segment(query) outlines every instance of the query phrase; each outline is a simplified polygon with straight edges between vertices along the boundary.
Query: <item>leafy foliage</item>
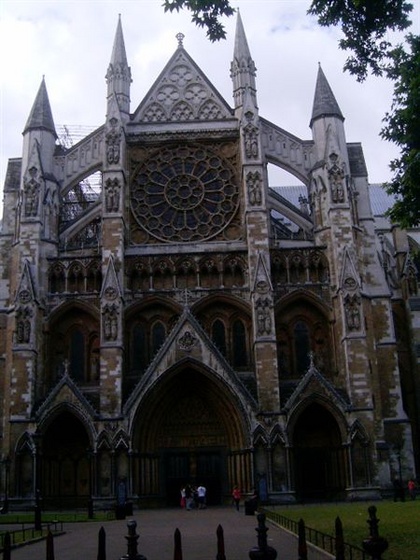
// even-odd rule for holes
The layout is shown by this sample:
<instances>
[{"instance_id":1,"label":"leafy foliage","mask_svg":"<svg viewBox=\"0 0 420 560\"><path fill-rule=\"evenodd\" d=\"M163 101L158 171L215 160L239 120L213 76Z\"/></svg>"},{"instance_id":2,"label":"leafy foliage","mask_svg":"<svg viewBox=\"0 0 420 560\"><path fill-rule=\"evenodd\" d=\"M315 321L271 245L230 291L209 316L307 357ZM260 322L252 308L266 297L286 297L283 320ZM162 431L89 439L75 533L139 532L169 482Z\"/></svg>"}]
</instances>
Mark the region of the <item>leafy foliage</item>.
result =
<instances>
[{"instance_id":1,"label":"leafy foliage","mask_svg":"<svg viewBox=\"0 0 420 560\"><path fill-rule=\"evenodd\" d=\"M405 227L420 225L420 37L409 34L406 39L411 52L406 52L401 45L394 49L391 54L392 61L387 70L387 76L395 82L394 94L391 112L386 114L384 120L386 124L381 133L382 137L395 143L401 149L401 156L390 163L390 167L394 174L392 181L386 185L386 190L397 197L397 201L389 212L391 219Z\"/></svg>"},{"instance_id":2,"label":"leafy foliage","mask_svg":"<svg viewBox=\"0 0 420 560\"><path fill-rule=\"evenodd\" d=\"M220 17L233 15L235 11L230 5L229 0L165 0L163 4L164 10L166 12L180 11L182 9L188 9L192 14L192 20L197 26L206 28L208 37L212 42L217 41L226 37L226 32L224 26L220 21Z\"/></svg>"},{"instance_id":3,"label":"leafy foliage","mask_svg":"<svg viewBox=\"0 0 420 560\"><path fill-rule=\"evenodd\" d=\"M309 14L317 16L320 26L340 26L345 37L338 42L341 49L350 51L352 55L346 61L344 69L355 75L360 82L366 78L369 67L374 75L383 75L385 64L392 48L392 44L387 38L389 31L401 31L407 28L411 23L408 16L414 7L405 0L313 0L308 11Z\"/></svg>"}]
</instances>

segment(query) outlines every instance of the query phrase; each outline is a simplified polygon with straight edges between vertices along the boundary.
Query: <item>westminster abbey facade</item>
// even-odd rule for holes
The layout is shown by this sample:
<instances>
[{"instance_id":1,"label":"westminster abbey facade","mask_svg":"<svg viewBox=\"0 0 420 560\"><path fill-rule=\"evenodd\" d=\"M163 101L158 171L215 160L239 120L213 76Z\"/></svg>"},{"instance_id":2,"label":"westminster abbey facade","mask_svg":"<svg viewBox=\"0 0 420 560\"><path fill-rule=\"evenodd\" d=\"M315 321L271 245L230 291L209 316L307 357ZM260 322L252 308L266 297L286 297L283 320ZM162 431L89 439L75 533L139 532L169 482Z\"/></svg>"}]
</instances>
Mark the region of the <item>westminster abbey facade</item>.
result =
<instances>
[{"instance_id":1,"label":"westminster abbey facade","mask_svg":"<svg viewBox=\"0 0 420 560\"><path fill-rule=\"evenodd\" d=\"M113 502L120 493L137 505L178 505L180 486L188 482L207 486L209 504L225 504L235 483L246 493L256 487L262 500L281 503L317 499L368 499L380 496L397 476L405 480L415 475L419 465L420 387L420 303L416 257L420 237L391 225L374 207L380 188L370 185L361 144L346 142L343 114L320 66L318 73L307 141L263 118L257 103L256 70L239 15L231 65L233 106L228 105L185 49L181 33L174 53L143 100L133 109L130 104L131 73L119 20L106 79L106 114L105 123L72 146L59 141L44 79L41 84L23 131L22 156L10 159L4 188L4 211L0 235L0 359L1 435L0 492L16 505L32 503L38 490L46 504L74 507L92 499L97 508ZM301 188L269 185L268 165L285 169L301 181Z\"/></svg>"}]
</instances>

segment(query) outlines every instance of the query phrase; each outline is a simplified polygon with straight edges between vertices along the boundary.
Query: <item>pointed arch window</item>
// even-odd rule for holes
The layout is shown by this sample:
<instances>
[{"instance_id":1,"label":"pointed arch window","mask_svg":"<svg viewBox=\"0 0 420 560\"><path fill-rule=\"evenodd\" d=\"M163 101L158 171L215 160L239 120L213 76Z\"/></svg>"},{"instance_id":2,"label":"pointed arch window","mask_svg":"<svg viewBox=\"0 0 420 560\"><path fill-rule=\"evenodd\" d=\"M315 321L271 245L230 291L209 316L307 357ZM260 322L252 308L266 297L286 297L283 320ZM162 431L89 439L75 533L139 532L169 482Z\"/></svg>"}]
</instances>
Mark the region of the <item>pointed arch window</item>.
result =
<instances>
[{"instance_id":1,"label":"pointed arch window","mask_svg":"<svg viewBox=\"0 0 420 560\"><path fill-rule=\"evenodd\" d=\"M308 368L310 363L309 358L309 354L311 349L310 340L310 336L308 327L304 321L298 321L294 327L294 351L296 363L296 371L298 375L304 375Z\"/></svg>"},{"instance_id":2,"label":"pointed arch window","mask_svg":"<svg viewBox=\"0 0 420 560\"><path fill-rule=\"evenodd\" d=\"M247 351L246 337L245 326L241 320L238 319L234 321L232 329L233 355L233 363L234 367L242 367L246 366L248 362Z\"/></svg>"},{"instance_id":3,"label":"pointed arch window","mask_svg":"<svg viewBox=\"0 0 420 560\"><path fill-rule=\"evenodd\" d=\"M132 333L131 346L131 369L134 371L139 371L141 372L145 370L147 362L147 356L146 335L145 328L143 324L136 324L133 329Z\"/></svg>"},{"instance_id":4,"label":"pointed arch window","mask_svg":"<svg viewBox=\"0 0 420 560\"><path fill-rule=\"evenodd\" d=\"M86 353L85 338L83 333L80 329L76 329L71 332L70 347L70 374L73 379L77 381L83 381L85 378L85 369Z\"/></svg>"},{"instance_id":5,"label":"pointed arch window","mask_svg":"<svg viewBox=\"0 0 420 560\"><path fill-rule=\"evenodd\" d=\"M164 342L166 337L166 330L164 324L159 321L153 325L152 330L152 336L151 341L152 349L151 347L152 352L152 356L157 352Z\"/></svg>"},{"instance_id":6,"label":"pointed arch window","mask_svg":"<svg viewBox=\"0 0 420 560\"><path fill-rule=\"evenodd\" d=\"M215 320L212 326L212 339L216 346L225 357L227 353L226 336L226 332L224 323L220 320Z\"/></svg>"}]
</instances>

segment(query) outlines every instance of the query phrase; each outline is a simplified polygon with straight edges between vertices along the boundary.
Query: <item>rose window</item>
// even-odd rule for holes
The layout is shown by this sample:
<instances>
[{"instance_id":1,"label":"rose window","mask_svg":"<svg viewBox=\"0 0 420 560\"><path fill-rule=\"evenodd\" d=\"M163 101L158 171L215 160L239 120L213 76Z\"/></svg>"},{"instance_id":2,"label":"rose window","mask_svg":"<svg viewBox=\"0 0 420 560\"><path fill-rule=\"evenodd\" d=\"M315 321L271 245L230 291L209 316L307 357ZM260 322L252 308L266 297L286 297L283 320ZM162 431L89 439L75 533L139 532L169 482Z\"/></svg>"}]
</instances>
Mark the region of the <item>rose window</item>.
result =
<instances>
[{"instance_id":1,"label":"rose window","mask_svg":"<svg viewBox=\"0 0 420 560\"><path fill-rule=\"evenodd\" d=\"M239 202L238 189L235 178L235 170L228 162L208 148L194 147L182 147L177 149L160 151L139 167L134 176L131 188L131 207L138 224L156 238L165 241L191 242L211 238L224 229L231 221L237 210Z\"/></svg>"}]
</instances>

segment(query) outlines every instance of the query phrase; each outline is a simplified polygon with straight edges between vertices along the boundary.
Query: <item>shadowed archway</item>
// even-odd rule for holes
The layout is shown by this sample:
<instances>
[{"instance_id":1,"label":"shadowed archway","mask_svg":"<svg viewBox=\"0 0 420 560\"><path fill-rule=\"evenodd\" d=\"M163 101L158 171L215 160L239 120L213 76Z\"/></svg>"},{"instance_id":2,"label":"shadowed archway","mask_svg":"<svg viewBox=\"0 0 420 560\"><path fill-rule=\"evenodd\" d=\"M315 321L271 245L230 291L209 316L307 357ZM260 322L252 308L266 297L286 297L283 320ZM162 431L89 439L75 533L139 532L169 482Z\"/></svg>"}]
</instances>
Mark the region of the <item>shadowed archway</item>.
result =
<instances>
[{"instance_id":1,"label":"shadowed archway","mask_svg":"<svg viewBox=\"0 0 420 560\"><path fill-rule=\"evenodd\" d=\"M41 493L45 504L63 507L86 507L91 491L89 456L90 442L87 432L80 419L69 411L63 411L55 417L46 428L42 436L41 487Z\"/></svg>"},{"instance_id":2,"label":"shadowed archway","mask_svg":"<svg viewBox=\"0 0 420 560\"><path fill-rule=\"evenodd\" d=\"M239 453L250 453L245 434L248 433L238 400L222 381L203 369L188 363L165 375L154 386L138 409L134 427L133 446L135 450L134 487L145 500L150 499L166 505L180 505L180 487L188 483L207 486L207 499L209 504L221 504L235 479L251 477L250 455L243 458L241 467L237 465L234 456Z\"/></svg>"},{"instance_id":3,"label":"shadowed archway","mask_svg":"<svg viewBox=\"0 0 420 560\"><path fill-rule=\"evenodd\" d=\"M322 500L338 498L345 488L345 457L338 423L331 412L318 403L313 403L306 407L297 420L294 429L293 439L294 447L295 484L298 499L305 501L316 500Z\"/></svg>"}]
</instances>

